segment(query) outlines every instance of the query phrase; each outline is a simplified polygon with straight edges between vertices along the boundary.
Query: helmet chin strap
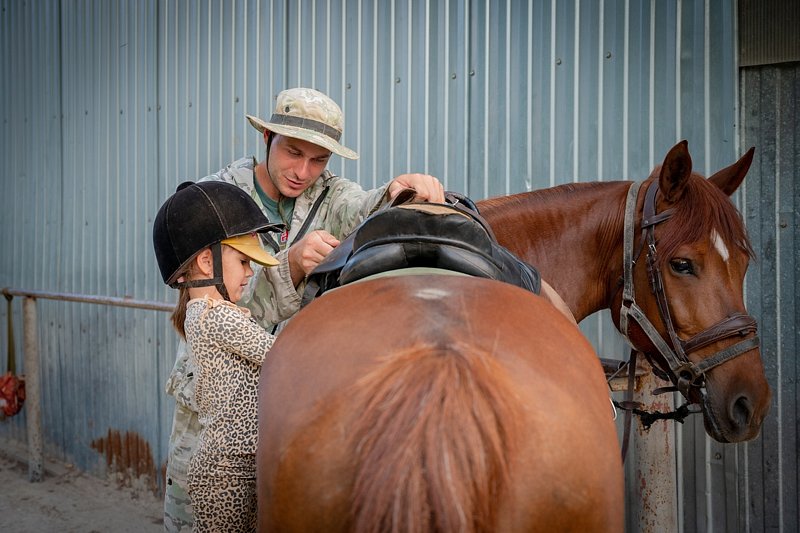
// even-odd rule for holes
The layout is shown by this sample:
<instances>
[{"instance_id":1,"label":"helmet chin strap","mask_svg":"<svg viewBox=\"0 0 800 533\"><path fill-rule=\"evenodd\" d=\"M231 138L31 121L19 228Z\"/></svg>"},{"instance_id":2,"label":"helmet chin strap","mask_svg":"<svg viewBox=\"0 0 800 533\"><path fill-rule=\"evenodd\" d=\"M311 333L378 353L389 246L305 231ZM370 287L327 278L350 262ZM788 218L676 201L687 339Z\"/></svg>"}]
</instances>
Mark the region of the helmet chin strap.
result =
<instances>
[{"instance_id":1,"label":"helmet chin strap","mask_svg":"<svg viewBox=\"0 0 800 533\"><path fill-rule=\"evenodd\" d=\"M224 284L223 275L222 259L221 244L218 242L210 246L212 254L212 277L206 279L192 280L181 282L177 282L170 286L177 288L188 287L186 288L199 287L214 286L225 300L231 301L227 290Z\"/></svg>"},{"instance_id":2,"label":"helmet chin strap","mask_svg":"<svg viewBox=\"0 0 800 533\"><path fill-rule=\"evenodd\" d=\"M226 300L230 302L229 294L224 284L222 260L221 244L218 242L211 246L213 261L213 271L212 275L214 280L218 280L218 282L215 286L222 297Z\"/></svg>"}]
</instances>

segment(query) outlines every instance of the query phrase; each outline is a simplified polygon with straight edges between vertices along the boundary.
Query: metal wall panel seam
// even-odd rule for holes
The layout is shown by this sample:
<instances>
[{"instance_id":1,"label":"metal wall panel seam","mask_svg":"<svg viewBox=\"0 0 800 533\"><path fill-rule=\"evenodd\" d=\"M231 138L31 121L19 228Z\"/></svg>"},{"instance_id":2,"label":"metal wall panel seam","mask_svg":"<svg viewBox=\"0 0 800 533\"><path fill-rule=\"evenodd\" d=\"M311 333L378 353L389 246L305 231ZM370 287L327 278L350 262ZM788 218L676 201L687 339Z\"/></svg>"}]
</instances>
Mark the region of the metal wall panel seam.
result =
<instances>
[{"instance_id":1,"label":"metal wall panel seam","mask_svg":"<svg viewBox=\"0 0 800 533\"><path fill-rule=\"evenodd\" d=\"M598 122L597 133L597 180L604 181L603 167L604 157L603 150L604 116L603 112L604 94L604 69L602 56L605 34L604 22L605 12L605 0L600 0L598 15L598 25L599 29L598 36L598 46L597 53L598 61L597 118Z\"/></svg>"},{"instance_id":2,"label":"metal wall panel seam","mask_svg":"<svg viewBox=\"0 0 800 533\"><path fill-rule=\"evenodd\" d=\"M63 34L62 5L59 3L51 16L56 19L57 35L55 41L55 46L58 52L58 58L56 90L58 91L58 107L56 115L59 126L58 158L57 169L59 173L59 187L60 191L59 198L59 213L62 218L65 211L64 204L65 200L64 189L64 174L65 168L64 163L65 141L64 118L64 72L63 67L64 63ZM58 257L53 260L56 265L62 265L66 254L64 252L64 239L60 238L58 248ZM63 231L63 228L59 228L59 232ZM63 278L57 281L63 282Z\"/></svg>"},{"instance_id":3,"label":"metal wall panel seam","mask_svg":"<svg viewBox=\"0 0 800 533\"><path fill-rule=\"evenodd\" d=\"M754 211L753 222L757 224L751 237L754 247L762 253L768 250L771 233L764 227L770 192L774 194L765 176L774 174L774 131L768 131L770 126L775 124L774 106L768 100L768 95L774 94L774 70L761 68L757 70L757 84L750 105L755 108L752 123L752 129L755 136L763 140L758 169L759 185L752 202ZM769 442L762 441L759 446L753 446L754 460L750 466L756 473L757 482L753 487L756 502L762 503L751 510L761 513L754 516L755 528L766 529L767 520L774 511L772 501L777 494L777 487L768 485L773 485L770 460L774 454L773 450L768 448ZM767 257L757 263L755 275L759 282L759 290L754 302L756 308L752 313L761 319L763 332L771 331L770 324L765 323L769 318L769 300L772 295L774 276L770 275L772 266L769 260L774 258ZM762 436L767 432L777 432L773 427L780 423L771 417L766 417L762 429ZM776 373L773 360L765 360L765 369L769 378L774 378ZM773 339L766 335L762 343L762 351L770 351Z\"/></svg>"},{"instance_id":4,"label":"metal wall panel seam","mask_svg":"<svg viewBox=\"0 0 800 533\"><path fill-rule=\"evenodd\" d=\"M463 108L464 126L461 133L462 137L462 159L464 176L463 178L465 186L463 192L473 195L473 191L468 190L469 182L469 134L471 123L471 118L469 112L469 103L471 96L472 79L470 65L472 61L470 44L472 27L470 23L471 17L471 2L464 2L464 28L462 49L465 51L464 56L464 72L470 76L465 83L465 92L463 102Z\"/></svg>"},{"instance_id":5,"label":"metal wall panel seam","mask_svg":"<svg viewBox=\"0 0 800 533\"><path fill-rule=\"evenodd\" d=\"M395 140L396 92L392 84L396 76L396 31L395 31L397 23L395 15L396 11L396 4L395 0L391 0L389 50L390 48L389 86L391 89L389 91L389 148L389 167L393 173L395 166Z\"/></svg>"},{"instance_id":6,"label":"metal wall panel seam","mask_svg":"<svg viewBox=\"0 0 800 533\"><path fill-rule=\"evenodd\" d=\"M489 103L491 99L489 81L492 70L490 50L491 32L490 24L491 14L491 5L488 1L486 4L484 22L484 41L485 71L483 74L483 80L484 88L483 92L484 104L483 108L484 120L484 127L481 133L483 140L483 178L482 182L483 188L483 199L489 195L488 178L489 153L490 141L490 122Z\"/></svg>"},{"instance_id":7,"label":"metal wall panel seam","mask_svg":"<svg viewBox=\"0 0 800 533\"><path fill-rule=\"evenodd\" d=\"M242 19L242 31L244 34L242 40L244 48L243 53L244 60L243 71L243 82L240 90L243 113L252 113L246 107L251 99L258 102L259 98L258 87L259 79L258 48L258 39L259 29L257 23L255 28L256 40L256 45L253 51L255 58L254 74L251 77L251 70L248 65L250 56L248 44L251 38L250 26L251 22L247 9L243 9ZM235 116L234 129L233 151L236 153L235 143L236 131L239 131L241 135L241 152L235 156L249 154L247 149L248 127L247 120L242 120L244 116ZM252 97L250 96L249 87L252 82L248 83L250 79L255 79L256 91ZM256 13L255 20L258 21L258 13L260 9L260 4L256 3ZM260 114L255 115L263 118Z\"/></svg>"},{"instance_id":8,"label":"metal wall panel seam","mask_svg":"<svg viewBox=\"0 0 800 533\"><path fill-rule=\"evenodd\" d=\"M550 25L550 47L551 51L549 59L549 71L550 75L549 84L549 91L550 95L549 106L549 127L548 131L549 143L548 157L549 173L549 186L553 187L556 181L555 178L555 116L556 100L557 96L556 91L556 59L558 52L556 47L557 23L557 9L556 7L558 0L551 0Z\"/></svg>"},{"instance_id":9,"label":"metal wall panel seam","mask_svg":"<svg viewBox=\"0 0 800 533\"><path fill-rule=\"evenodd\" d=\"M412 155L414 142L412 114L415 107L415 102L412 89L414 72L413 66L414 60L414 46L415 26L413 2L409 1L406 5L406 15L407 23L405 35L406 54L405 71L402 76L399 76L397 85L398 90L402 89L405 99L406 112L404 125L406 146L404 168L407 169L413 165L413 159Z\"/></svg>"},{"instance_id":10,"label":"metal wall panel seam","mask_svg":"<svg viewBox=\"0 0 800 533\"><path fill-rule=\"evenodd\" d=\"M264 87L265 93L267 88L269 89L269 98L266 103L266 105L261 112L263 117L270 117L273 107L273 97L275 97L275 79L276 75L274 66L275 62L269 59L268 63L268 87ZM269 58L273 58L275 55L275 44L272 38L276 24L274 6L270 1L268 14L270 23L270 34L265 37L269 43ZM285 80L284 76L281 81Z\"/></svg>"},{"instance_id":11,"label":"metal wall panel seam","mask_svg":"<svg viewBox=\"0 0 800 533\"><path fill-rule=\"evenodd\" d=\"M704 77L703 81L704 101L704 168L703 175L709 176L712 170L710 167L711 142L710 133L711 118L710 85L710 34L711 30L710 26L711 22L710 15L710 0L705 0L704 5L704 22L703 26L704 32L703 36L704 48L704 60L703 71Z\"/></svg>"},{"instance_id":12,"label":"metal wall panel seam","mask_svg":"<svg viewBox=\"0 0 800 533\"><path fill-rule=\"evenodd\" d=\"M528 145L528 149L526 154L527 164L526 190L533 190L533 97L533 32L533 5L528 5L527 42L527 78L526 97L528 104L526 118L526 141Z\"/></svg>"},{"instance_id":13,"label":"metal wall panel seam","mask_svg":"<svg viewBox=\"0 0 800 533\"><path fill-rule=\"evenodd\" d=\"M377 187L378 165L378 80L378 49L377 45L378 37L378 8L373 8L372 33L373 47L374 51L372 59L372 69L373 73L372 80L372 103L371 101L372 115L371 120L372 126L371 147L372 155L371 159L372 163L371 180L370 188Z\"/></svg>"},{"instance_id":14,"label":"metal wall panel seam","mask_svg":"<svg viewBox=\"0 0 800 533\"><path fill-rule=\"evenodd\" d=\"M676 135L679 140L681 137L681 95L680 91L681 75L681 41L680 37L682 33L682 14L683 0L677 0L676 24L675 65L675 84L674 91L676 99L675 111L676 109L675 117Z\"/></svg>"},{"instance_id":15,"label":"metal wall panel seam","mask_svg":"<svg viewBox=\"0 0 800 533\"><path fill-rule=\"evenodd\" d=\"M423 145L423 172L427 174L429 173L430 119L430 37L431 33L430 28L430 0L425 0L425 15L424 48L425 54L423 78L424 96L423 135L424 140ZM405 171L412 171L411 167Z\"/></svg>"},{"instance_id":16,"label":"metal wall panel seam","mask_svg":"<svg viewBox=\"0 0 800 533\"><path fill-rule=\"evenodd\" d=\"M703 73L704 122L703 126L704 160L704 175L709 176L710 144L710 89L709 85L710 77L709 53L710 39L710 0L704 0L703 39L703 56L704 60ZM704 452L705 458L704 465L705 486L709 488L714 486L710 459L712 455L710 439L706 437L704 441ZM713 490L705 490L706 526L709 531L714 531L715 526L714 519L714 501L712 497ZM677 479L682 481L682 475ZM678 459L680 465L681 454ZM679 506L682 499L679 499Z\"/></svg>"},{"instance_id":17,"label":"metal wall panel seam","mask_svg":"<svg viewBox=\"0 0 800 533\"><path fill-rule=\"evenodd\" d=\"M449 142L450 138L450 88L446 85L442 95L444 119L442 126L443 143L442 152L444 155L442 162L442 175L438 177L444 186L445 190L448 190L449 174L448 162L450 158ZM445 72L450 69L450 0L445 0L444 5L444 33L445 37L444 56L444 64ZM466 79L466 72L461 75ZM456 72L457 68L452 71Z\"/></svg>"},{"instance_id":18,"label":"metal wall panel seam","mask_svg":"<svg viewBox=\"0 0 800 533\"><path fill-rule=\"evenodd\" d=\"M331 46L325 46L325 66L326 64L325 84L326 90L332 90L331 71ZM331 6L331 2L326 1L325 5L326 11L326 28L325 26L326 37L325 42L330 44L332 39L331 30L332 23Z\"/></svg>"},{"instance_id":19,"label":"metal wall panel seam","mask_svg":"<svg viewBox=\"0 0 800 533\"><path fill-rule=\"evenodd\" d=\"M347 79L346 62L346 49L347 45L346 40L346 10L343 6L340 10L340 16L337 21L339 28L339 33L341 37L341 50L339 56L340 63L338 70L341 74L340 85L339 89L341 96L339 103L344 113L346 109L345 102L345 97L348 83ZM337 161L327 167L335 174L344 174L344 165L341 161ZM349 131L347 126L350 122L345 120L345 131ZM331 19L331 27L333 27L334 20ZM341 141L346 144L344 136ZM272 68L272 62L270 62L270 68Z\"/></svg>"},{"instance_id":20,"label":"metal wall panel seam","mask_svg":"<svg viewBox=\"0 0 800 533\"><path fill-rule=\"evenodd\" d=\"M736 127L734 129L734 145L739 153L743 150L742 141L744 137L741 130L744 124L744 106L739 104L747 99L747 73L740 69L739 60L740 37L738 16L739 10L739 0L733 0L734 5L733 28L733 40L737 52L733 54L734 70L737 74L737 81L734 86L734 95ZM752 504L749 490L750 482L748 443L737 446L737 450L742 449L743 451L737 459L736 464L741 464L738 474L741 480L740 485L742 489L739 498L745 503L739 508L750 509ZM740 211L744 216L747 212L747 195L749 180L745 180L741 185L739 195ZM737 518L744 514L744 527L745 531L751 531L750 513L739 511ZM746 303L748 300L748 283L746 277L743 298Z\"/></svg>"},{"instance_id":21,"label":"metal wall panel seam","mask_svg":"<svg viewBox=\"0 0 800 533\"><path fill-rule=\"evenodd\" d=\"M622 165L623 180L628 180L629 174L629 153L628 149L629 137L629 85L630 81L629 68L630 55L629 50L630 20L630 0L624 0L624 28L625 28L623 40L623 75L622 134L623 139L622 146L622 156L623 160Z\"/></svg>"},{"instance_id":22,"label":"metal wall panel seam","mask_svg":"<svg viewBox=\"0 0 800 533\"><path fill-rule=\"evenodd\" d=\"M182 114L185 131L190 131L194 140L191 146L184 144L184 173L188 173L187 179L196 178L200 167L199 155L201 151L207 154L211 153L211 136L206 133L201 138L201 130L198 120L200 115L212 117L211 98L212 90L211 83L213 64L214 47L211 42L212 24L210 13L211 4L209 0L204 3L200 2L195 5L194 28L191 23L192 15L186 25L186 44L182 46L185 58L184 64L176 65L182 102L179 107L185 110ZM203 29L207 37L203 40L207 53L197 53L193 58L190 50L200 51ZM201 110L201 101L204 105L204 113L194 112L195 109ZM203 15L207 21L203 28ZM204 68L206 76L200 75ZM180 136L177 130L173 135ZM195 47L190 45L192 39ZM200 94L204 87L204 94Z\"/></svg>"},{"instance_id":23,"label":"metal wall panel seam","mask_svg":"<svg viewBox=\"0 0 800 533\"><path fill-rule=\"evenodd\" d=\"M744 516L744 522L746 531L752 531L753 526L751 509L755 507L753 491L750 490L754 482L751 478L751 473L750 456L751 458L750 442L743 445L744 451L742 459L744 473L741 485L745 505L741 512ZM739 97L743 103L750 101L749 91L750 87L750 73L744 68L739 75L742 80L741 91ZM747 132L743 129L747 127L744 104L739 114L741 129L740 138L747 138ZM749 205L748 198L751 196L746 179L744 185L746 194L742 201L742 209L745 214L749 213L751 209ZM757 446L753 446L753 454L758 453ZM754 313L752 306L750 306L749 312ZM757 190L752 194L758 194ZM751 268L751 278L753 276ZM757 243L753 242L754 247Z\"/></svg>"},{"instance_id":24,"label":"metal wall panel seam","mask_svg":"<svg viewBox=\"0 0 800 533\"><path fill-rule=\"evenodd\" d=\"M648 104L649 117L648 118L648 168L653 169L655 164L654 157L655 110L655 72L656 68L655 39L656 28L655 6L656 0L650 0L650 26L649 71Z\"/></svg>"},{"instance_id":25,"label":"metal wall panel seam","mask_svg":"<svg viewBox=\"0 0 800 533\"><path fill-rule=\"evenodd\" d=\"M406 63L405 81L406 109L406 122L405 126L406 134L406 155L405 168L408 169L412 167L412 138L413 140L411 117L413 108L412 87L412 73L413 41L414 37L413 28L413 6L411 0L407 4L407 17L408 23L406 39L408 57Z\"/></svg>"},{"instance_id":26,"label":"metal wall panel seam","mask_svg":"<svg viewBox=\"0 0 800 533\"><path fill-rule=\"evenodd\" d=\"M782 344L779 338L782 328L782 315L780 306L782 261L781 252L781 241L780 222L782 167L780 163L783 156L781 148L782 134L782 124L776 120L775 129L775 181L774 192L775 196L773 218L774 222L773 226L775 238L775 272L776 300L777 308L775 312L776 330L776 337L775 350L777 370L776 390L775 394L778 399L776 403L777 413L777 420L783 421L783 399L784 370ZM784 516L784 499L786 495L784 485L783 422L777 425L777 450L778 466L777 471L779 492L778 505L780 518ZM777 68L776 81L775 85L777 94L774 103L776 108L775 117L779 119L783 116L781 92L781 70Z\"/></svg>"},{"instance_id":27,"label":"metal wall panel seam","mask_svg":"<svg viewBox=\"0 0 800 533\"><path fill-rule=\"evenodd\" d=\"M314 66L316 65L317 37L317 31L316 4L316 0L312 0L311 4L312 6L310 10L311 26L314 30L311 33L310 39L311 43L310 48L311 60L310 65ZM310 87L314 88L318 86L316 79L316 68L311 68L311 83ZM298 26L300 26L300 22L303 18L298 16ZM298 31L298 36L302 35L302 32ZM299 9L302 9L302 3L300 3ZM326 91L327 93L327 86Z\"/></svg>"},{"instance_id":28,"label":"metal wall panel seam","mask_svg":"<svg viewBox=\"0 0 800 533\"><path fill-rule=\"evenodd\" d=\"M236 8L237 4L232 2L228 13L232 21L230 40L231 46L230 59L231 73L228 85L230 92L227 99L223 98L223 102L227 101L226 107L230 109L227 120L231 128L231 135L227 138L228 153L238 158L241 154L236 152L236 126L238 122L236 114L236 98L240 83L242 91L246 87L247 73L247 63L246 46L247 46L246 12L243 6L239 17L239 12ZM241 82L239 82L236 70L237 63L238 38L241 38L242 70ZM226 154L225 150L221 150L221 154Z\"/></svg>"},{"instance_id":29,"label":"metal wall panel seam","mask_svg":"<svg viewBox=\"0 0 800 533\"><path fill-rule=\"evenodd\" d=\"M505 45L506 49L505 60L505 120L504 131L505 141L504 190L504 194L510 194L511 158L511 110L512 106L511 91L511 64L510 60L512 47L511 42L511 3L507 2L505 6L505 24L506 28L505 37Z\"/></svg>"},{"instance_id":30,"label":"metal wall panel seam","mask_svg":"<svg viewBox=\"0 0 800 533\"><path fill-rule=\"evenodd\" d=\"M740 97L740 86L745 78L744 73L740 68L739 61L739 41L740 37L739 28L739 0L730 0L733 2L732 31L732 35L734 50L732 55L733 61L733 70L735 74L736 80L734 84L734 110L733 117L735 121L735 126L733 129L734 150L737 156L743 152L741 128L743 123L742 118L742 107ZM746 200L747 180L745 180L740 187L737 197L739 206L741 212L745 213L744 209ZM746 302L748 285L747 281L745 280L743 296Z\"/></svg>"},{"instance_id":31,"label":"metal wall panel seam","mask_svg":"<svg viewBox=\"0 0 800 533\"><path fill-rule=\"evenodd\" d=\"M573 30L575 34L574 39L573 64L573 118L572 122L573 156L573 171L572 182L580 182L579 167L580 139L579 133L580 129L579 116L581 116L580 109L580 37L581 39L580 26L581 0L575 0L575 20Z\"/></svg>"}]
</instances>

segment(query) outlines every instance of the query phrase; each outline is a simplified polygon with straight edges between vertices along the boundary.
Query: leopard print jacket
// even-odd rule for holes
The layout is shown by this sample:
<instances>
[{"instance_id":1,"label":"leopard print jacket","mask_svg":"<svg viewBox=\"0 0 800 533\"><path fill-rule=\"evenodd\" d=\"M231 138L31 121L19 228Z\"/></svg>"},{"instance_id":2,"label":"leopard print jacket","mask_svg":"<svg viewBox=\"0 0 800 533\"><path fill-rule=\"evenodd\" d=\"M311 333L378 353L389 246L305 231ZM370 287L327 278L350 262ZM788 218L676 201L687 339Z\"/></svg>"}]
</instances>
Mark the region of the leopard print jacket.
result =
<instances>
[{"instance_id":1,"label":"leopard print jacket","mask_svg":"<svg viewBox=\"0 0 800 533\"><path fill-rule=\"evenodd\" d=\"M195 398L201 427L198 447L190 461L188 473L188 490L194 513L193 531L201 533L221 531L234 532L255 532L257 515L255 454L258 440L257 425L258 378L260 367L275 338L253 321L249 311L224 300L206 298L191 300L187 305L185 327L187 342L191 346L193 363L196 369Z\"/></svg>"}]
</instances>

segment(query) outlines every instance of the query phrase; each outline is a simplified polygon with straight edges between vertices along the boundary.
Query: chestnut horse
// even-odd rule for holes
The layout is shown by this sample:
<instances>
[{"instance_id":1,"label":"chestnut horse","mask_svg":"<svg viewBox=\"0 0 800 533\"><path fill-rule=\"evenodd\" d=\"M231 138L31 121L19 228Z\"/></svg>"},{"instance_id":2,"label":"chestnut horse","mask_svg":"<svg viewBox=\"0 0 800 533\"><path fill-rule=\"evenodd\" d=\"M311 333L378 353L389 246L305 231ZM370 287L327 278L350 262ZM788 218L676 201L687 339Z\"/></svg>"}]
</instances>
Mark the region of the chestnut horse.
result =
<instances>
[{"instance_id":1,"label":"chestnut horse","mask_svg":"<svg viewBox=\"0 0 800 533\"><path fill-rule=\"evenodd\" d=\"M327 292L298 313L279 336L263 366L260 381L257 480L259 531L406 532L623 531L624 483L618 440L604 374L594 350L576 327L544 299L508 283L459 275L410 274L366 279Z\"/></svg>"},{"instance_id":2,"label":"chestnut horse","mask_svg":"<svg viewBox=\"0 0 800 533\"><path fill-rule=\"evenodd\" d=\"M596 311L610 308L615 325L690 401L702 405L706 432L719 442L740 442L756 437L769 407L771 395L760 356L755 320L747 315L743 300L743 281L752 252L742 219L728 197L740 186L752 162L754 149L750 149L739 161L706 179L694 172L685 140L671 149L662 164L641 185L628 182L579 183L478 202L481 214L489 222L499 242L537 268L568 304L578 322ZM625 247L626 194L629 200L629 238Z\"/></svg>"},{"instance_id":3,"label":"chestnut horse","mask_svg":"<svg viewBox=\"0 0 800 533\"><path fill-rule=\"evenodd\" d=\"M281 333L262 369L260 386L258 472L259 524L262 531L561 531L621 531L623 527L623 479L615 427L610 418L607 387L598 360L580 332L544 300L515 287L490 280L453 276L413 275L365 280L328 292L301 311ZM569 185L480 202L480 208L502 244L535 266L563 297L579 321L597 310L611 308L616 325L691 399L703 405L707 431L720 442L735 442L755 437L768 408L770 392L764 376L753 319L746 315L742 297L743 277L752 252L740 217L728 198L742 182L752 159L752 150L738 162L706 180L693 173L685 141L673 148L657 170L641 184L626 182Z\"/></svg>"}]
</instances>

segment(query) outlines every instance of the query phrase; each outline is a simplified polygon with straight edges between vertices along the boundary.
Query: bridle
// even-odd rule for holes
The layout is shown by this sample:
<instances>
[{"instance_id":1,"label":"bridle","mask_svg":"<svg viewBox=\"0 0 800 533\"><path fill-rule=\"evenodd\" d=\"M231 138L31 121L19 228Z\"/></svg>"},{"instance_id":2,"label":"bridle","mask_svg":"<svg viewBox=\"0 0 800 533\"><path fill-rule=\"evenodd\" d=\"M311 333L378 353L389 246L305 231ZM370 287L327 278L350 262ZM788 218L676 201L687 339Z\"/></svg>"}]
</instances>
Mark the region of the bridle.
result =
<instances>
[{"instance_id":1,"label":"bridle","mask_svg":"<svg viewBox=\"0 0 800 533\"><path fill-rule=\"evenodd\" d=\"M716 367L759 346L759 337L755 335L727 347L696 363L689 361L688 354L726 338L748 335L757 331L757 321L749 314L737 313L723 319L685 341L678 337L670 314L661 271L658 261L654 228L657 224L671 218L674 209L669 209L656 214L656 195L659 189L656 181L652 181L644 187L645 193L640 241L635 252L633 246L636 204L639 190L646 182L632 184L628 191L625 208L623 266L623 292L620 313L620 331L633 347L628 331L631 320L638 324L669 366L669 370L661 369L646 352L656 374L669 379L677 389L691 404L690 392L694 386L702 393L705 386L705 374ZM650 289L656 298L660 317L668 332L669 343L661 336L636 303L634 294L633 269L645 246L647 247L646 263ZM628 368L629 373L633 373L634 368Z\"/></svg>"}]
</instances>

